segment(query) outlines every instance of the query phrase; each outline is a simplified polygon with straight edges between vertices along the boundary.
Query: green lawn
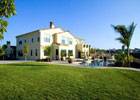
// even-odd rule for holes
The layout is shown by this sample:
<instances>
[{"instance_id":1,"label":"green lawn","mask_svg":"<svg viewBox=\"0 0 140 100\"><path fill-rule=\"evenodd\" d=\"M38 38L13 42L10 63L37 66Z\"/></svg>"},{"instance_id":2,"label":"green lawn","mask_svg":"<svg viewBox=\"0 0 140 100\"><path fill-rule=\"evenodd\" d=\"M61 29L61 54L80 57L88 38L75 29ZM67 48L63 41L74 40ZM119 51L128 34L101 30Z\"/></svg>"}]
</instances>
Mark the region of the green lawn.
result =
<instances>
[{"instance_id":1,"label":"green lawn","mask_svg":"<svg viewBox=\"0 0 140 100\"><path fill-rule=\"evenodd\" d=\"M140 72L124 70L112 69L105 69L83 68L79 68L67 66L54 65L50 65L38 63L22 63L20 64L16 64L0 65L0 100L140 100Z\"/></svg>"}]
</instances>

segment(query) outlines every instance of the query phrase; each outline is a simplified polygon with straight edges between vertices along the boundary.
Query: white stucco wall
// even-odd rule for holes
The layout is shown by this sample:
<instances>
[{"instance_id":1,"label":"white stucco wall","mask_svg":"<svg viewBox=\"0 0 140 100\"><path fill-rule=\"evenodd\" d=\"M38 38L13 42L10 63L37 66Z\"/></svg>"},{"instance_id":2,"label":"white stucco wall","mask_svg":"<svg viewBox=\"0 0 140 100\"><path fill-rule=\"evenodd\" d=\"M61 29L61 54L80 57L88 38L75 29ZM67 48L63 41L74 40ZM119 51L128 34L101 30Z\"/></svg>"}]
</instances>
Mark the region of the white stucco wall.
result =
<instances>
[{"instance_id":1,"label":"white stucco wall","mask_svg":"<svg viewBox=\"0 0 140 100\"><path fill-rule=\"evenodd\" d=\"M76 41L74 37L71 33L67 32L62 33L64 34L58 34L58 43L60 43L59 50L59 55L61 55L61 50L66 50L67 54L67 58L68 56L68 50L72 50L73 52L73 57L74 59L76 54L74 53L76 53L75 50L76 45ZM66 45L63 45L62 42L62 37L64 37L68 39L72 40L72 44L69 44L67 40L66 43Z\"/></svg>"},{"instance_id":2,"label":"white stucco wall","mask_svg":"<svg viewBox=\"0 0 140 100\"><path fill-rule=\"evenodd\" d=\"M31 60L44 59L48 56L44 56L44 48L45 46L49 46L53 44L52 57L53 58L55 58L56 51L54 50L58 49L59 51L59 59L61 56L61 50L66 50L67 54L69 49L70 50L74 51L73 52L73 57L74 59L77 55L77 43L79 46L78 48L80 48L82 52L89 52L89 48L83 48L84 42L85 41L80 42L82 41L76 39L70 32L66 32L60 28L52 28L50 29L42 29L37 31L31 32L27 34L22 34L24 35L17 36L17 58L20 59L24 59L24 57L22 57L18 56L18 50L23 50L23 47L25 43L24 41L26 40L26 43L30 44L29 45L29 53L27 57L27 59ZM65 40L62 38L65 38L66 42L65 45L63 42L62 44L62 39ZM22 45L19 45L19 41L22 41ZM37 54L38 54L36 57L35 52L37 48ZM38 43L37 38L41 39L40 40ZM31 57L31 49L33 54ZM72 41L72 45L70 42L68 41ZM33 37L33 41L32 43L32 39ZM55 38L54 37L55 34ZM49 37L49 41L48 39ZM55 41L53 40L55 39ZM68 55L67 56L68 58Z\"/></svg>"},{"instance_id":3,"label":"white stucco wall","mask_svg":"<svg viewBox=\"0 0 140 100\"><path fill-rule=\"evenodd\" d=\"M62 29L58 28L54 28L52 29L45 29L47 30L43 29L45 30L40 30L40 41L41 39L40 44L40 58L42 59L44 59L48 56L44 56L44 48L45 46L49 46L52 45L53 41L53 35L57 33L61 33L64 31ZM50 42L47 42L43 40L48 37L49 35L50 37Z\"/></svg>"},{"instance_id":4,"label":"white stucco wall","mask_svg":"<svg viewBox=\"0 0 140 100\"><path fill-rule=\"evenodd\" d=\"M22 56L18 56L18 52L19 50L23 50L23 48L25 44L25 39L26 41L26 42L29 46L29 50L27 58L29 60L35 60L40 59L40 41L39 43L37 39L40 38L40 33L37 31L33 32L28 34L22 35L16 38L16 42L17 40L16 45L17 46L16 50L17 48L16 52L17 50L16 54L18 59L22 59L23 61L24 57ZM22 45L19 44L19 41L22 41ZM37 50L37 57L35 53L36 52L36 48ZM31 49L32 51L32 57L31 54ZM33 38L33 43L32 41Z\"/></svg>"}]
</instances>

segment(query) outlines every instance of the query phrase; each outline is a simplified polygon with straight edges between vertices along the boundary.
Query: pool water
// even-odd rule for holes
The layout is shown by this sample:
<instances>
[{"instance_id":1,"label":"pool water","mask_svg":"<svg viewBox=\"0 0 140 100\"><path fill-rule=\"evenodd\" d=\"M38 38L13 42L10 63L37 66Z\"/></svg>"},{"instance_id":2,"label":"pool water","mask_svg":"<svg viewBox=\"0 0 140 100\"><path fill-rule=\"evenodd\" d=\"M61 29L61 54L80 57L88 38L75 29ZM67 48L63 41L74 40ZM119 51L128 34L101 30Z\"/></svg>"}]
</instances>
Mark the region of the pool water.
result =
<instances>
[{"instance_id":1,"label":"pool water","mask_svg":"<svg viewBox=\"0 0 140 100\"><path fill-rule=\"evenodd\" d=\"M109 61L98 60L94 60L90 63L85 63L87 62L80 64L84 66L89 66L93 67L97 66L95 67L102 67L109 66L113 64L113 62Z\"/></svg>"}]
</instances>

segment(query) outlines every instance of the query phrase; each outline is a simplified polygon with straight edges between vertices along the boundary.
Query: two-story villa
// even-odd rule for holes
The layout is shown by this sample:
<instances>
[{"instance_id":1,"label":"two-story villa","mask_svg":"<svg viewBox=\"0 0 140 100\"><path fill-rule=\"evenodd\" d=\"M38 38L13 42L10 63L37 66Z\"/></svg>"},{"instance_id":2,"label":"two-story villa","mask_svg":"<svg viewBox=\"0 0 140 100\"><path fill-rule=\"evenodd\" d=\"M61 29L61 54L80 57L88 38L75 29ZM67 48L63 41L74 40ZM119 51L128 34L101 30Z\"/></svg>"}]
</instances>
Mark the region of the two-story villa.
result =
<instances>
[{"instance_id":1,"label":"two-story villa","mask_svg":"<svg viewBox=\"0 0 140 100\"><path fill-rule=\"evenodd\" d=\"M54 59L60 59L61 57L61 53L62 51L66 53L67 54L64 56L68 57L69 53L73 54L71 56L74 58L88 57L89 55L89 51L90 47L89 45L85 43L85 41L74 36L74 35L67 31L64 31L63 29L55 27L53 23L54 22L50 22L50 28L46 29L40 29L35 31L20 35L16 37L17 44L17 58L20 59L24 59L23 52L22 53L24 45L25 44L29 44L29 52L27 58L27 59L32 60L44 59L48 56L45 54L44 48L47 46L51 46L51 58Z\"/></svg>"}]
</instances>

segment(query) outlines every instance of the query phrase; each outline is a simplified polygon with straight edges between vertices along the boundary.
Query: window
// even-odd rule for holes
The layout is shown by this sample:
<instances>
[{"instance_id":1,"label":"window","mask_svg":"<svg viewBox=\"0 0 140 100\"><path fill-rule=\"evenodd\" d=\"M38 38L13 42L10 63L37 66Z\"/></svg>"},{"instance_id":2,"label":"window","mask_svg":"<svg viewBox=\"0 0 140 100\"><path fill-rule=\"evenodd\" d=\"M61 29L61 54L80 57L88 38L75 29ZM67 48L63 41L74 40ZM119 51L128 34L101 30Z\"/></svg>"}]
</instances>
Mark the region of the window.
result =
<instances>
[{"instance_id":1,"label":"window","mask_svg":"<svg viewBox=\"0 0 140 100\"><path fill-rule=\"evenodd\" d=\"M73 50L68 50L68 56L73 56Z\"/></svg>"},{"instance_id":2,"label":"window","mask_svg":"<svg viewBox=\"0 0 140 100\"><path fill-rule=\"evenodd\" d=\"M70 39L69 44L72 45L72 41Z\"/></svg>"},{"instance_id":3,"label":"window","mask_svg":"<svg viewBox=\"0 0 140 100\"><path fill-rule=\"evenodd\" d=\"M22 50L19 50L18 53L19 58L20 57L23 56Z\"/></svg>"},{"instance_id":4,"label":"window","mask_svg":"<svg viewBox=\"0 0 140 100\"><path fill-rule=\"evenodd\" d=\"M35 55L38 56L37 49L35 51Z\"/></svg>"},{"instance_id":5,"label":"window","mask_svg":"<svg viewBox=\"0 0 140 100\"><path fill-rule=\"evenodd\" d=\"M88 48L88 45L85 46Z\"/></svg>"},{"instance_id":6,"label":"window","mask_svg":"<svg viewBox=\"0 0 140 100\"><path fill-rule=\"evenodd\" d=\"M66 44L66 38L62 36L61 42L62 44Z\"/></svg>"},{"instance_id":7,"label":"window","mask_svg":"<svg viewBox=\"0 0 140 100\"><path fill-rule=\"evenodd\" d=\"M38 36L37 41L40 42L40 38Z\"/></svg>"},{"instance_id":8,"label":"window","mask_svg":"<svg viewBox=\"0 0 140 100\"><path fill-rule=\"evenodd\" d=\"M67 56L66 51L67 50L61 50L61 57L66 57Z\"/></svg>"},{"instance_id":9,"label":"window","mask_svg":"<svg viewBox=\"0 0 140 100\"><path fill-rule=\"evenodd\" d=\"M26 43L26 40L24 40L24 43Z\"/></svg>"},{"instance_id":10,"label":"window","mask_svg":"<svg viewBox=\"0 0 140 100\"><path fill-rule=\"evenodd\" d=\"M85 45L82 46L85 47Z\"/></svg>"},{"instance_id":11,"label":"window","mask_svg":"<svg viewBox=\"0 0 140 100\"><path fill-rule=\"evenodd\" d=\"M32 41L33 44L33 37L31 41Z\"/></svg>"},{"instance_id":12,"label":"window","mask_svg":"<svg viewBox=\"0 0 140 100\"><path fill-rule=\"evenodd\" d=\"M44 56L48 56L48 53L45 49L44 52Z\"/></svg>"},{"instance_id":13,"label":"window","mask_svg":"<svg viewBox=\"0 0 140 100\"><path fill-rule=\"evenodd\" d=\"M72 45L72 39L70 38L66 39L68 40L68 44L71 45Z\"/></svg>"},{"instance_id":14,"label":"window","mask_svg":"<svg viewBox=\"0 0 140 100\"><path fill-rule=\"evenodd\" d=\"M62 44L66 44L65 40L62 40Z\"/></svg>"},{"instance_id":15,"label":"window","mask_svg":"<svg viewBox=\"0 0 140 100\"><path fill-rule=\"evenodd\" d=\"M32 51L31 49L30 55L32 56Z\"/></svg>"},{"instance_id":16,"label":"window","mask_svg":"<svg viewBox=\"0 0 140 100\"><path fill-rule=\"evenodd\" d=\"M44 42L50 42L50 35L48 35L44 38Z\"/></svg>"},{"instance_id":17,"label":"window","mask_svg":"<svg viewBox=\"0 0 140 100\"><path fill-rule=\"evenodd\" d=\"M92 45L89 45L89 49L91 46Z\"/></svg>"},{"instance_id":18,"label":"window","mask_svg":"<svg viewBox=\"0 0 140 100\"><path fill-rule=\"evenodd\" d=\"M19 41L19 45L22 45L22 41Z\"/></svg>"},{"instance_id":19,"label":"window","mask_svg":"<svg viewBox=\"0 0 140 100\"><path fill-rule=\"evenodd\" d=\"M72 43L73 43L71 38L66 37L62 36L61 39L61 43L65 45L72 45Z\"/></svg>"}]
</instances>

